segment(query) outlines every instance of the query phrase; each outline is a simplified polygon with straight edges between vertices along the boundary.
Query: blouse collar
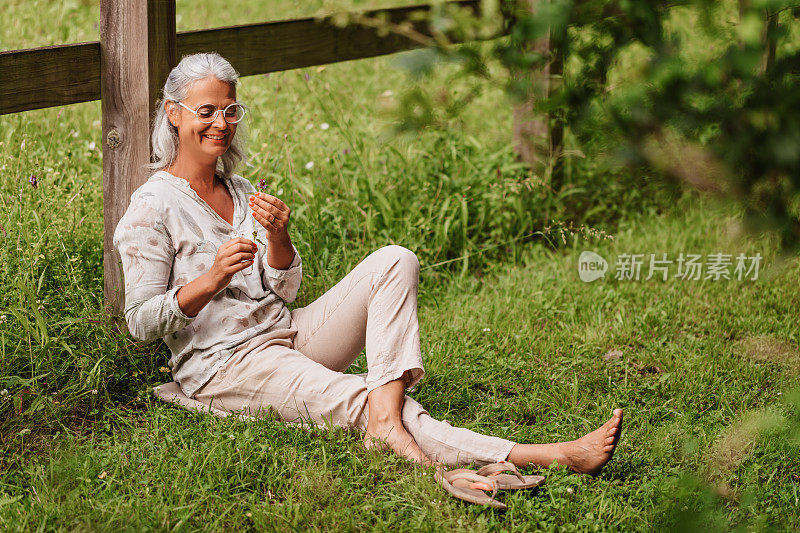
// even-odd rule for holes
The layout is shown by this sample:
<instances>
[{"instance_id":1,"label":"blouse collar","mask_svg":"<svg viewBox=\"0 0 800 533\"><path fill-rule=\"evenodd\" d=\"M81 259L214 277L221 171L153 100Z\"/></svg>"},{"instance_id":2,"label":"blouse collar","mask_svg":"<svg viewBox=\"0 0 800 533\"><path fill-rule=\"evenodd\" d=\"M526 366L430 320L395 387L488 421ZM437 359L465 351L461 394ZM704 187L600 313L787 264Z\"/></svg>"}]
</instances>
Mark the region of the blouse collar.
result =
<instances>
[{"instance_id":1,"label":"blouse collar","mask_svg":"<svg viewBox=\"0 0 800 533\"><path fill-rule=\"evenodd\" d=\"M160 170L155 174L176 186L203 206L221 221L227 225L230 225L204 200L203 200L191 186L188 180L174 175L165 170ZM219 176L224 182L233 199L234 204L233 227L240 225L242 221L242 210L236 188L232 180L228 177Z\"/></svg>"}]
</instances>

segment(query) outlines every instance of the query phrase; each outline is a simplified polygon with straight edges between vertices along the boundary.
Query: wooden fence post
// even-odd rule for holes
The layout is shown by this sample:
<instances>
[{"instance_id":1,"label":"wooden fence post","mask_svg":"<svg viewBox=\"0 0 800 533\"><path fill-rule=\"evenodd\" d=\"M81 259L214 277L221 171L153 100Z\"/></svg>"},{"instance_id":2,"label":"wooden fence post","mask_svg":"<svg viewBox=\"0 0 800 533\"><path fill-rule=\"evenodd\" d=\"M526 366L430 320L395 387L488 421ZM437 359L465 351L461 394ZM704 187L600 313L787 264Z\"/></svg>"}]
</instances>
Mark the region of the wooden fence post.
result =
<instances>
[{"instance_id":1,"label":"wooden fence post","mask_svg":"<svg viewBox=\"0 0 800 533\"><path fill-rule=\"evenodd\" d=\"M124 289L119 257L113 245L113 234L117 224L127 208L131 194L148 178L148 171L143 167L150 161L149 135L152 103L169 70L176 60L175 0L101 0L101 85L103 152L104 235L104 289L106 308L111 315L119 317L124 309Z\"/></svg>"},{"instance_id":2,"label":"wooden fence post","mask_svg":"<svg viewBox=\"0 0 800 533\"><path fill-rule=\"evenodd\" d=\"M531 86L530 97L514 108L513 139L515 151L519 159L529 164L536 171L544 174L549 170L552 188L557 191L561 185L561 166L559 162L563 133L561 125L552 125L548 116L536 115L532 112L535 99L549 95L552 88L552 77L562 75L562 59L559 54L554 57L538 72L515 72L516 76L525 79L529 76ZM548 36L526 45L528 50L536 51L545 56L551 53L550 31ZM537 12L537 6L542 0L519 0L519 9L527 11L533 15Z\"/></svg>"}]
</instances>

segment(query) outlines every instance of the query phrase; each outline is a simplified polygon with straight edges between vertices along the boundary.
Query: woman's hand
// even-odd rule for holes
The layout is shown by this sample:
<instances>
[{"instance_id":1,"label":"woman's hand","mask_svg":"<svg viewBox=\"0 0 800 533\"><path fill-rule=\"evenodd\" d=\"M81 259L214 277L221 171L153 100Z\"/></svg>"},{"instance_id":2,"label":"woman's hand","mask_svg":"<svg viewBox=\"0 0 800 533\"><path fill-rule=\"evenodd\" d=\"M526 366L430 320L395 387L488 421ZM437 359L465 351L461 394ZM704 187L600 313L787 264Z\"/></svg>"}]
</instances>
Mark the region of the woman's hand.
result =
<instances>
[{"instance_id":1,"label":"woman's hand","mask_svg":"<svg viewBox=\"0 0 800 533\"><path fill-rule=\"evenodd\" d=\"M291 212L290 208L276 197L262 192L257 192L249 197L249 205L253 212L254 218L267 230L267 241L278 241L285 242L288 235L288 228Z\"/></svg>"},{"instance_id":2,"label":"woman's hand","mask_svg":"<svg viewBox=\"0 0 800 533\"><path fill-rule=\"evenodd\" d=\"M235 273L252 265L254 261L255 254L257 250L256 244L252 241L241 237L237 237L222 244L219 248L213 265L208 273L215 287L217 292L228 286Z\"/></svg>"}]
</instances>

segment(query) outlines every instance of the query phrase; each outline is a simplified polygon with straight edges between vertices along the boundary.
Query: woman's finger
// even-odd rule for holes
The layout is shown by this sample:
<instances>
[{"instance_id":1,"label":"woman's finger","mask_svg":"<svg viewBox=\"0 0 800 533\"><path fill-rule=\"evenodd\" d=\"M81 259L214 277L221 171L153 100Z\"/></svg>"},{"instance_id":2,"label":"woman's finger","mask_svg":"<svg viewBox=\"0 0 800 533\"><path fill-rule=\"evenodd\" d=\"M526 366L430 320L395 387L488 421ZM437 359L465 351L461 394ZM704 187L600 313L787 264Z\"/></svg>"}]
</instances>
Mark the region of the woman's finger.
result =
<instances>
[{"instance_id":1,"label":"woman's finger","mask_svg":"<svg viewBox=\"0 0 800 533\"><path fill-rule=\"evenodd\" d=\"M242 270L252 265L255 262L252 260L248 260L234 265L232 270L234 273Z\"/></svg>"},{"instance_id":2,"label":"woman's finger","mask_svg":"<svg viewBox=\"0 0 800 533\"><path fill-rule=\"evenodd\" d=\"M269 234L276 234L280 231L281 227L277 219L273 220L272 216L265 217L258 215L255 219L266 229Z\"/></svg>"},{"instance_id":3,"label":"woman's finger","mask_svg":"<svg viewBox=\"0 0 800 533\"><path fill-rule=\"evenodd\" d=\"M242 252L235 254L231 255L225 258L221 261L221 265L225 270L229 270L230 268L235 266L243 261L254 260L254 254L246 253Z\"/></svg>"},{"instance_id":4,"label":"woman's finger","mask_svg":"<svg viewBox=\"0 0 800 533\"><path fill-rule=\"evenodd\" d=\"M280 211L285 213L290 211L287 205L277 197L264 193L259 192L254 195L254 202L263 206L265 204L272 205Z\"/></svg>"},{"instance_id":5,"label":"woman's finger","mask_svg":"<svg viewBox=\"0 0 800 533\"><path fill-rule=\"evenodd\" d=\"M277 217L279 213L274 212L275 208L270 205L268 209L262 206L251 204L251 208L254 212L263 217L268 218L274 214Z\"/></svg>"}]
</instances>

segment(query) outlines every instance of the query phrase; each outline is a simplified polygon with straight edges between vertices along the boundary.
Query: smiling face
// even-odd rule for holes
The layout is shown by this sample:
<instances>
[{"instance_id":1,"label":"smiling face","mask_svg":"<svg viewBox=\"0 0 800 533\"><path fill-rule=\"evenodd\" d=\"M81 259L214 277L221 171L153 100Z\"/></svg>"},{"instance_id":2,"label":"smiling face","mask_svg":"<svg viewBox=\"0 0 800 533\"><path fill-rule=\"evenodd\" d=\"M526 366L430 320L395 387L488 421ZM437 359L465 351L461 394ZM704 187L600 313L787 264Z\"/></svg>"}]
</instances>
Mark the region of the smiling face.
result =
<instances>
[{"instance_id":1,"label":"smiling face","mask_svg":"<svg viewBox=\"0 0 800 533\"><path fill-rule=\"evenodd\" d=\"M222 112L218 113L214 121L209 124L202 123L194 113L172 101L165 101L165 108L170 121L178 129L179 145L177 159L189 159L212 164L227 151L231 144L236 131L237 124L228 124L224 119ZM213 104L220 110L236 101L236 91L234 86L227 82L221 81L214 77L209 77L191 84L182 103L193 110L204 104Z\"/></svg>"}]
</instances>

